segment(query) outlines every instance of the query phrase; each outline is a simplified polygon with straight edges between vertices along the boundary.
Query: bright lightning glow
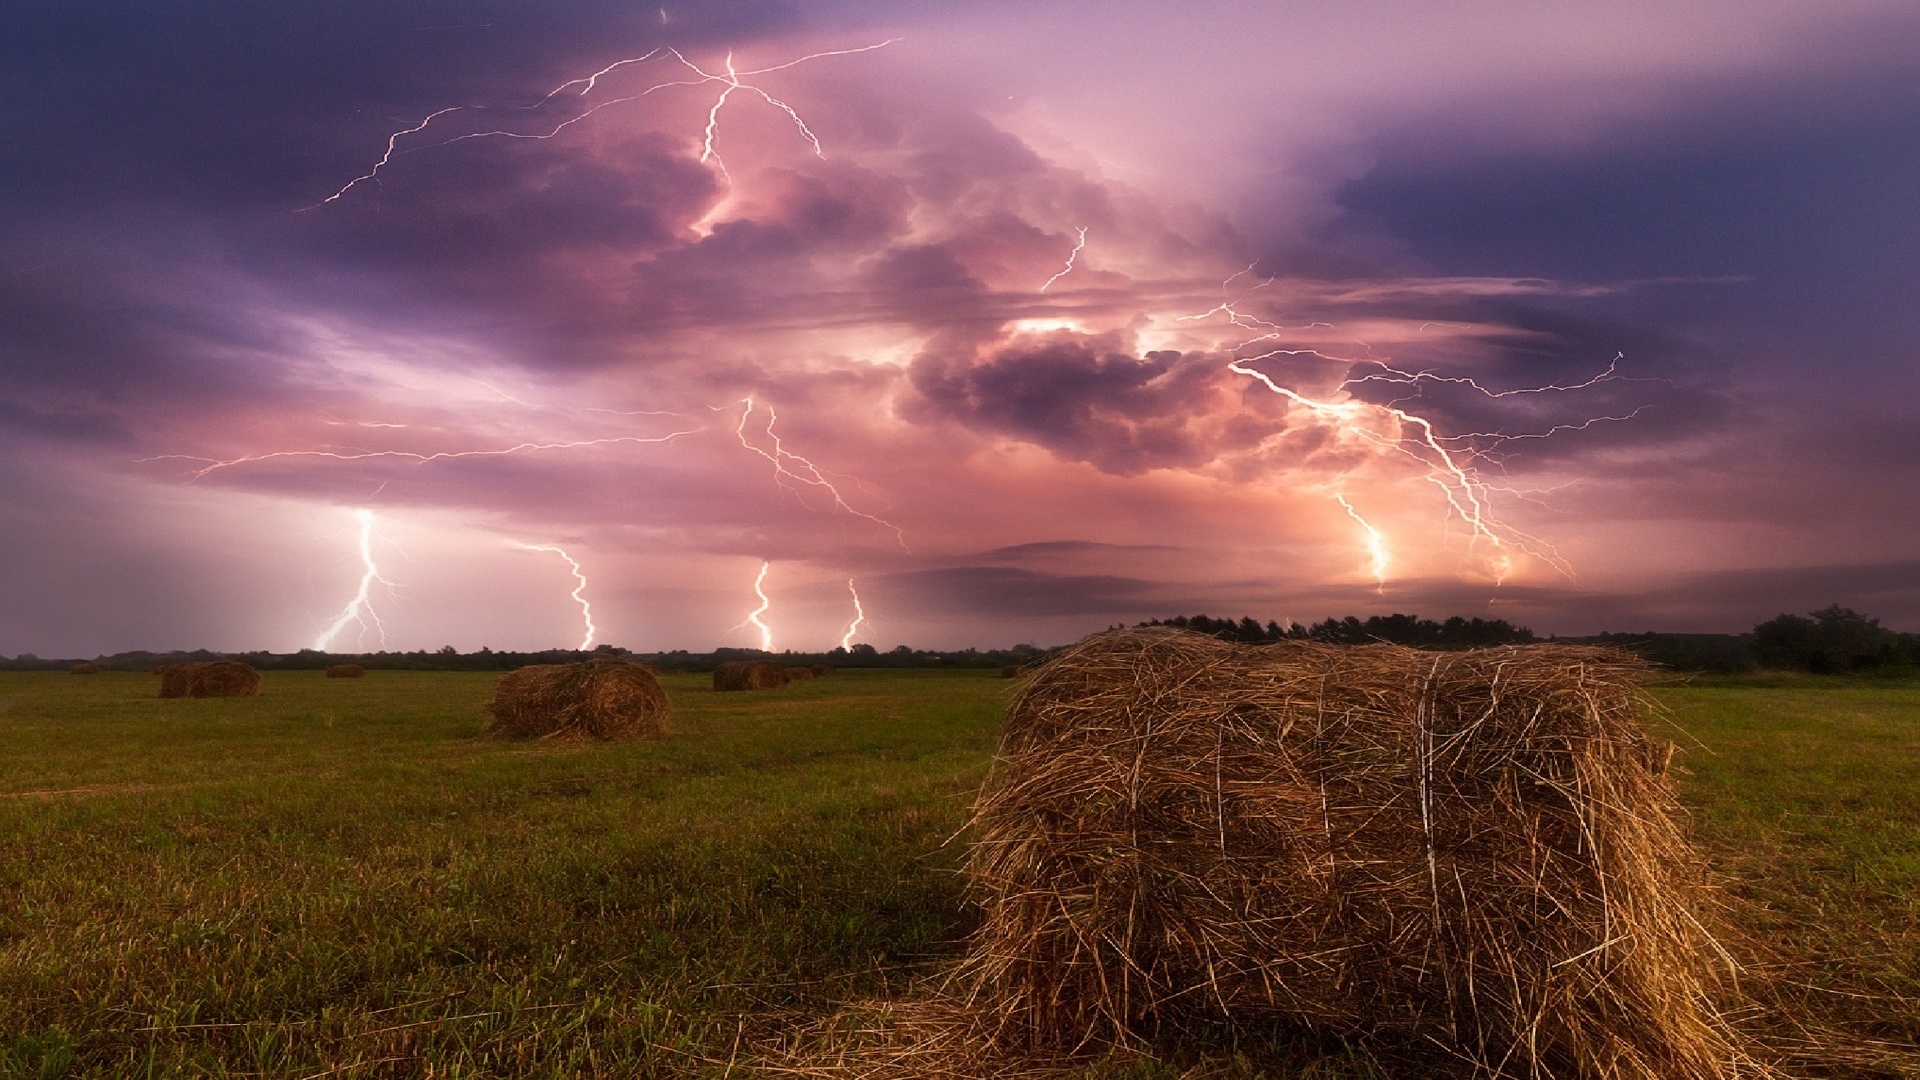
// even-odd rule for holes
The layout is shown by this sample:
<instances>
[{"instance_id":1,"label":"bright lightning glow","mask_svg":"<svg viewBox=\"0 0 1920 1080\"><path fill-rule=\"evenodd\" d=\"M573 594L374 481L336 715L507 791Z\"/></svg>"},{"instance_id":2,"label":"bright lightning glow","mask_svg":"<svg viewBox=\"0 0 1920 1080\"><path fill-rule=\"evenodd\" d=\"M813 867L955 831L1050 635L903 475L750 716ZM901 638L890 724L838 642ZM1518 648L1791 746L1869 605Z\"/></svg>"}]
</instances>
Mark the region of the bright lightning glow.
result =
<instances>
[{"instance_id":1,"label":"bright lightning glow","mask_svg":"<svg viewBox=\"0 0 1920 1080\"><path fill-rule=\"evenodd\" d=\"M367 172L352 179L308 210L337 201L361 183L380 180L380 173L400 154L481 138L548 140L605 108L639 100L663 89L720 83L721 89L709 109L700 159L704 163L711 161L723 177L730 178L716 148L721 111L735 91L744 90L786 114L816 156L825 156L821 142L795 108L746 78L783 71L816 59L857 54L881 49L901 39L893 38L870 45L811 53L786 62L743 71L737 69L730 51L720 72L706 71L675 48L663 47L639 56L616 61L585 77L566 81L531 105L516 107L520 111L539 109L568 90L579 87L576 97L584 98L598 88L601 79L620 69L670 57L694 77L666 80L629 94L601 101L541 131L527 132L500 129L472 132L402 150L402 139L425 131L436 119L456 112L473 111L479 107L451 106L432 112L417 123L389 134L385 153Z\"/></svg>"},{"instance_id":2,"label":"bright lightning glow","mask_svg":"<svg viewBox=\"0 0 1920 1080\"><path fill-rule=\"evenodd\" d=\"M825 491L832 500L834 509L874 523L890 531L902 548L907 547L902 529L885 519L856 509L847 503L840 491L812 461L785 449L781 439L774 431L777 415L771 404L765 406L767 421L760 430L771 443L771 451L758 446L748 436L748 425L760 405L750 396L742 400L743 411L736 429L736 435L742 446L772 463L774 467L776 483L798 493L798 489L788 487L792 481Z\"/></svg>"},{"instance_id":3,"label":"bright lightning glow","mask_svg":"<svg viewBox=\"0 0 1920 1080\"><path fill-rule=\"evenodd\" d=\"M529 551L557 554L567 563L577 583L570 595L581 608L584 627L584 634L578 649L584 651L592 648L598 631L593 619L591 604L584 595L589 583L579 563L566 551L557 545L536 545L516 542L516 546Z\"/></svg>"},{"instance_id":4,"label":"bright lightning glow","mask_svg":"<svg viewBox=\"0 0 1920 1080\"><path fill-rule=\"evenodd\" d=\"M363 570L356 592L334 620L315 641L313 649L323 652L328 651L337 635L350 623L356 623L363 629L369 620L377 630L383 647L387 644L385 628L371 602L371 590L375 582L391 587L392 583L382 577L375 561L373 552L374 528L374 515L369 509L361 508L353 512L358 525L358 548Z\"/></svg>"},{"instance_id":5,"label":"bright lightning glow","mask_svg":"<svg viewBox=\"0 0 1920 1080\"><path fill-rule=\"evenodd\" d=\"M1178 323L1221 317L1233 328L1252 331L1252 336L1232 346L1228 370L1251 379L1300 408L1342 436L1412 460L1443 496L1450 519L1456 515L1468 527L1470 551L1477 544L1488 545L1487 563L1497 584L1514 572L1516 551L1535 557L1571 579L1574 569L1544 541L1503 522L1492 512L1491 493L1496 489L1481 476L1477 464L1493 460L1501 444L1631 419L1639 409L1622 416L1596 416L1580 422L1556 424L1541 432L1477 432L1443 435L1430 418L1412 410L1405 399L1377 404L1354 396L1361 385L1379 383L1415 386L1428 383L1462 387L1490 400L1576 391L1625 378L1617 371L1623 357L1617 353L1602 371L1583 381L1494 390L1472 378L1402 368L1372 355L1368 345L1356 342L1360 355L1340 355L1308 347L1284 347L1283 342L1294 332L1331 329L1325 322L1290 327L1246 313L1238 305L1251 293L1270 286L1274 279L1268 278L1203 313L1175 318ZM1325 394L1311 396L1282 382L1275 374L1254 365L1287 363L1295 361L1321 362L1371 370L1344 377ZM1383 539L1342 496L1336 496L1347 513L1367 531L1376 581L1384 582L1387 553ZM1256 270L1252 264L1223 282L1223 289Z\"/></svg>"},{"instance_id":6,"label":"bright lightning glow","mask_svg":"<svg viewBox=\"0 0 1920 1080\"><path fill-rule=\"evenodd\" d=\"M865 620L864 610L853 578L849 578L847 584L854 607L854 617L847 627L839 646L843 649L851 649L856 633Z\"/></svg>"},{"instance_id":7,"label":"bright lightning glow","mask_svg":"<svg viewBox=\"0 0 1920 1080\"><path fill-rule=\"evenodd\" d=\"M767 652L773 652L773 642L772 631L762 617L770 608L770 599L762 587L770 569L770 561L764 561L754 582L754 590L760 601L760 605L748 615L741 625L751 624L758 629L760 637L760 649Z\"/></svg>"},{"instance_id":8,"label":"bright lightning glow","mask_svg":"<svg viewBox=\"0 0 1920 1080\"><path fill-rule=\"evenodd\" d=\"M1077 242L1068 255L1063 267L1045 282L1038 291L1043 294L1057 281L1071 272L1074 268L1077 257L1084 248L1086 243L1087 227L1079 227L1077 231L1078 235Z\"/></svg>"},{"instance_id":9,"label":"bright lightning glow","mask_svg":"<svg viewBox=\"0 0 1920 1080\"><path fill-rule=\"evenodd\" d=\"M1374 526L1361 516L1343 494L1337 493L1333 497L1345 511L1364 531L1367 537L1367 546L1371 559L1370 571L1377 584L1376 593L1383 592L1389 560L1389 553L1381 534Z\"/></svg>"},{"instance_id":10,"label":"bright lightning glow","mask_svg":"<svg viewBox=\"0 0 1920 1080\"><path fill-rule=\"evenodd\" d=\"M1312 399L1276 382L1272 377L1235 359L1227 369L1257 380L1271 391L1307 409L1363 441L1410 458L1427 468L1426 478L1441 490L1451 511L1467 523L1473 543L1483 540L1496 549L1496 559L1501 557L1510 537L1527 551L1571 577L1571 567L1542 542L1496 522L1488 510L1486 485L1480 481L1460 449L1448 450L1428 419L1393 406L1375 406L1353 399L1331 402ZM1383 413L1391 422L1374 427L1367 423L1372 412Z\"/></svg>"}]
</instances>

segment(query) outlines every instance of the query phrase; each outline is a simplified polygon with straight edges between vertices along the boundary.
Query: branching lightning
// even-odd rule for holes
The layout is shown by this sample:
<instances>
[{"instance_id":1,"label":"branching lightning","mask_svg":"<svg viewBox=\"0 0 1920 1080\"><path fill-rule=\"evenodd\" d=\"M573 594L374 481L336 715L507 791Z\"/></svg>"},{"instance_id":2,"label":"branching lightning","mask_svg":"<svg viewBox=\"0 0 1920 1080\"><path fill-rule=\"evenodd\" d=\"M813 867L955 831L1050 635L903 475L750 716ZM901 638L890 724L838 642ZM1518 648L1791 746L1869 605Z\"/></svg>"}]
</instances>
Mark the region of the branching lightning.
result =
<instances>
[{"instance_id":1,"label":"branching lightning","mask_svg":"<svg viewBox=\"0 0 1920 1080\"><path fill-rule=\"evenodd\" d=\"M681 430L658 436L625 436L554 442L522 442L504 448L426 453L390 450L311 450L279 451L244 455L229 459L214 459L192 455L168 454L135 459L140 462L175 460L195 461L204 463L189 474L195 481L217 471L253 463L288 458L313 458L347 461L390 458L410 461L417 465L460 458L508 456L539 451L572 449L608 445L665 443L693 433L693 430Z\"/></svg>"},{"instance_id":2,"label":"branching lightning","mask_svg":"<svg viewBox=\"0 0 1920 1080\"><path fill-rule=\"evenodd\" d=\"M1500 444L1631 419L1642 410L1555 425L1538 432L1477 432L1443 435L1431 419L1411 410L1406 399L1375 403L1354 396L1361 386L1381 383L1402 385L1441 384L1466 389L1490 400L1582 390L1623 378L1617 369L1623 357L1617 353L1603 370L1584 381L1509 389L1493 389L1470 377L1442 375L1428 370L1406 370L1369 354L1363 342L1360 356L1335 355L1315 348L1278 346L1294 331L1331 328L1325 322L1289 327L1245 313L1230 299L1203 313L1179 317L1178 321L1199 321L1220 315L1231 327L1253 331L1255 335L1234 345L1228 370L1251 379L1349 437L1418 463L1427 479L1442 493L1450 517L1456 516L1467 526L1470 546L1486 543L1496 582L1504 581L1513 569L1513 551L1526 553L1571 578L1574 568L1547 543L1500 520L1492 511L1489 485L1478 471L1477 462L1493 459ZM1371 369L1342 379L1325 395L1311 396L1287 385L1255 364L1307 360ZM1389 560L1385 538L1341 495L1334 496L1347 514L1364 529L1374 580L1383 586ZM1222 285L1254 271L1251 265ZM1247 292L1267 287L1270 277Z\"/></svg>"},{"instance_id":3,"label":"branching lightning","mask_svg":"<svg viewBox=\"0 0 1920 1080\"><path fill-rule=\"evenodd\" d=\"M854 607L854 618L848 625L840 643L841 649L851 649L854 642L854 638L861 625L866 621L862 604L853 578L848 578L847 585Z\"/></svg>"},{"instance_id":4,"label":"branching lightning","mask_svg":"<svg viewBox=\"0 0 1920 1080\"><path fill-rule=\"evenodd\" d=\"M516 542L516 546L527 551L558 554L567 564L576 582L570 596L581 608L584 630L583 637L578 649L584 651L592 648L598 630L594 622L591 605L584 593L589 583L579 562L558 545L538 545Z\"/></svg>"},{"instance_id":5,"label":"branching lightning","mask_svg":"<svg viewBox=\"0 0 1920 1080\"><path fill-rule=\"evenodd\" d=\"M716 147L721 113L735 91L745 91L784 113L816 156L825 156L820 140L794 107L745 79L782 71L819 59L870 52L896 43L899 37L869 45L811 53L779 64L742 71L736 67L732 53L727 53L722 71L707 71L673 47L660 47L640 56L618 60L585 77L565 81L531 105L515 107L519 111L538 110L564 94L583 99L598 89L601 80L621 69L669 59L692 76L658 82L635 92L597 102L571 117L537 131L490 130L471 132L402 149L402 140L425 131L435 120L453 113L483 110L474 106L450 106L432 112L418 122L389 134L385 152L365 173L352 179L308 210L337 201L363 182L376 181L398 155L481 138L548 140L606 108L636 101L665 89L719 84L721 88L709 109L702 139L701 163L711 162L724 178L731 179Z\"/></svg>"},{"instance_id":6,"label":"branching lightning","mask_svg":"<svg viewBox=\"0 0 1920 1080\"><path fill-rule=\"evenodd\" d=\"M375 537L374 516L370 509L360 508L353 512L358 525L358 549L363 571L356 592L333 621L316 640L312 648L322 652L328 651L336 638L349 623L356 623L363 629L369 620L377 630L383 647L388 643L385 628L372 604L371 589L376 582L391 588L393 584L382 576L374 559L373 544Z\"/></svg>"},{"instance_id":7,"label":"branching lightning","mask_svg":"<svg viewBox=\"0 0 1920 1080\"><path fill-rule=\"evenodd\" d=\"M1077 232L1077 242L1068 255L1063 267L1045 282L1038 291L1044 294L1054 283L1074 270L1077 257L1084 248L1086 243L1087 227L1078 227Z\"/></svg>"},{"instance_id":8,"label":"branching lightning","mask_svg":"<svg viewBox=\"0 0 1920 1080\"><path fill-rule=\"evenodd\" d=\"M790 486L796 483L824 491L831 498L834 509L869 521L890 531L902 548L907 547L903 531L891 522L872 514L861 511L848 504L837 486L808 458L788 451L774 429L778 415L771 404L762 405L750 396L742 400L743 409L734 433L743 447L765 459L773 465L776 483L798 494L801 489ZM749 438L748 427L757 410L763 407L766 413L766 423L757 430L771 443L771 451L756 444Z\"/></svg>"}]
</instances>

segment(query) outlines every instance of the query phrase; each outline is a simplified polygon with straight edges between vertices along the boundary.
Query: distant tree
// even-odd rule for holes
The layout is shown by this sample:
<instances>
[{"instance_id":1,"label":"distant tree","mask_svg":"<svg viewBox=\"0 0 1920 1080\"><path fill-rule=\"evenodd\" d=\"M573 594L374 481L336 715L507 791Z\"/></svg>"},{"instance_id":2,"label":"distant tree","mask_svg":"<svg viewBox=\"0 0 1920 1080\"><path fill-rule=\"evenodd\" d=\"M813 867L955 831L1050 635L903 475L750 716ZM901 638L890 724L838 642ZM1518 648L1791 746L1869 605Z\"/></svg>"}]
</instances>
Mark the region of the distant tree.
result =
<instances>
[{"instance_id":1,"label":"distant tree","mask_svg":"<svg viewBox=\"0 0 1920 1080\"><path fill-rule=\"evenodd\" d=\"M1904 637L1882 627L1879 620L1834 604L1804 616L1784 613L1753 628L1755 656L1763 667L1826 673L1872 668L1902 659Z\"/></svg>"}]
</instances>

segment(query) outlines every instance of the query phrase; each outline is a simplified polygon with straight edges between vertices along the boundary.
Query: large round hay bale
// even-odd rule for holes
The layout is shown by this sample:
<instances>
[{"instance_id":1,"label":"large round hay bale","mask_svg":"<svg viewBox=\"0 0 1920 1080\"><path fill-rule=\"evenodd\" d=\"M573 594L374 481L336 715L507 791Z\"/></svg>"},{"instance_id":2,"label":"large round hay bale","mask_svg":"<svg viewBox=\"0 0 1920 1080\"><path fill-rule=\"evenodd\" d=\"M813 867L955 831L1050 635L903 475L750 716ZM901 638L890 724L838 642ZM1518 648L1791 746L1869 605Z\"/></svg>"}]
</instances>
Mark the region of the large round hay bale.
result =
<instances>
[{"instance_id":1,"label":"large round hay bale","mask_svg":"<svg viewBox=\"0 0 1920 1080\"><path fill-rule=\"evenodd\" d=\"M812 668L805 666L784 666L783 671L789 682L810 681L815 677Z\"/></svg>"},{"instance_id":2,"label":"large round hay bale","mask_svg":"<svg viewBox=\"0 0 1920 1080\"><path fill-rule=\"evenodd\" d=\"M356 664L336 664L328 667L325 672L326 678L357 678L366 676L367 670L364 666Z\"/></svg>"},{"instance_id":3,"label":"large round hay bale","mask_svg":"<svg viewBox=\"0 0 1920 1080\"><path fill-rule=\"evenodd\" d=\"M163 698L191 697L197 698L259 695L262 676L246 663L228 660L215 660L163 665L157 670L161 678L159 696Z\"/></svg>"},{"instance_id":4,"label":"large round hay bale","mask_svg":"<svg viewBox=\"0 0 1920 1080\"><path fill-rule=\"evenodd\" d=\"M573 664L528 666L505 673L497 680L489 707L491 719L485 733L496 737L574 740L641 738L666 734L671 704L651 669L625 660L598 659Z\"/></svg>"},{"instance_id":5,"label":"large round hay bale","mask_svg":"<svg viewBox=\"0 0 1920 1080\"><path fill-rule=\"evenodd\" d=\"M71 664L69 671L73 675L90 675L99 674L101 669L97 663L82 661Z\"/></svg>"},{"instance_id":6,"label":"large round hay bale","mask_svg":"<svg viewBox=\"0 0 1920 1080\"><path fill-rule=\"evenodd\" d=\"M1086 640L1039 671L1010 706L993 772L976 805L967 892L985 916L954 982L1010 1043L1056 1048L1235 1027L1389 1039L1439 1049L1437 1070L1461 1067L1477 1076L1685 1080L1727 1077L1746 1059L1714 1008L1716 949L1704 928L1698 858L1676 824L1677 804L1642 725L1641 661L1606 649L1545 645L1434 654L1391 646L1348 648L1293 642L1253 647L1169 629L1109 632Z\"/></svg>"},{"instance_id":7,"label":"large round hay bale","mask_svg":"<svg viewBox=\"0 0 1920 1080\"><path fill-rule=\"evenodd\" d=\"M817 664L810 666L811 673L815 678L830 676L836 673L836 669L834 666L825 664Z\"/></svg>"},{"instance_id":8,"label":"large round hay bale","mask_svg":"<svg viewBox=\"0 0 1920 1080\"><path fill-rule=\"evenodd\" d=\"M717 665L713 673L713 688L717 691L739 691L783 688L788 684L789 679L786 671L779 665L770 661L759 660L755 661L728 661Z\"/></svg>"}]
</instances>

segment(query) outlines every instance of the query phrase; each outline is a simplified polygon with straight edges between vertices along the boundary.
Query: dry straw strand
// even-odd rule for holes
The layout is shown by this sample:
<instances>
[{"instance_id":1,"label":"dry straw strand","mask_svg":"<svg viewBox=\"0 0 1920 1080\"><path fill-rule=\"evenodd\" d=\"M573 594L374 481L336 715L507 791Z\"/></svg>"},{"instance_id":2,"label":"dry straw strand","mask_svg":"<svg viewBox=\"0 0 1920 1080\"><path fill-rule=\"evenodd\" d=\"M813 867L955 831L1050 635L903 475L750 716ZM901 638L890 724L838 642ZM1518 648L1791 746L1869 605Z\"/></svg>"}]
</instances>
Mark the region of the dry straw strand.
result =
<instances>
[{"instance_id":1,"label":"dry straw strand","mask_svg":"<svg viewBox=\"0 0 1920 1080\"><path fill-rule=\"evenodd\" d=\"M605 740L652 737L666 734L671 710L668 697L650 668L624 660L598 659L573 664L528 666L504 674L495 684L494 695L488 707L491 718L485 732L493 737L565 740Z\"/></svg>"}]
</instances>

